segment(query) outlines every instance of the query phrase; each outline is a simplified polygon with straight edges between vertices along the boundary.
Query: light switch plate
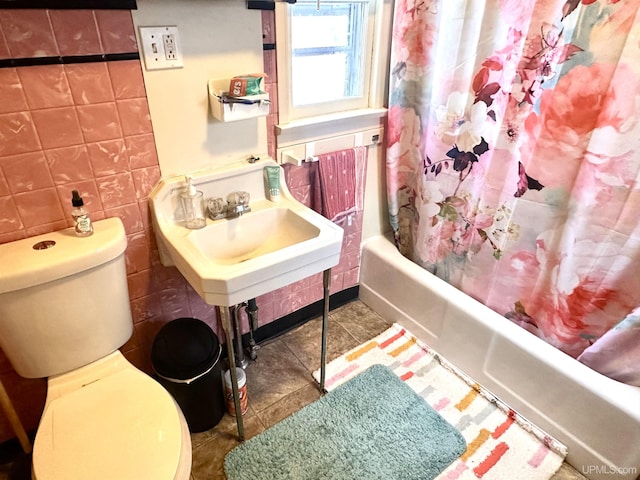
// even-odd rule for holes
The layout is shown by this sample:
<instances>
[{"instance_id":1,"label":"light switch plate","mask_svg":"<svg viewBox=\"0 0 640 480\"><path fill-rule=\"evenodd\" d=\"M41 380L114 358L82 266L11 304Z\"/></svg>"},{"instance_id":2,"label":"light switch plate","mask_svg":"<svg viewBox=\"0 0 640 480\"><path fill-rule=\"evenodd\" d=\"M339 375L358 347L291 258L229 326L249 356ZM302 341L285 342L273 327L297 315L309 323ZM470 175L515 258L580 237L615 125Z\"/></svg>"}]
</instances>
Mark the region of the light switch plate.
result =
<instances>
[{"instance_id":1,"label":"light switch plate","mask_svg":"<svg viewBox=\"0 0 640 480\"><path fill-rule=\"evenodd\" d=\"M179 35L177 26L154 26L142 27L139 28L142 51L146 70L151 70L183 68L183 60Z\"/></svg>"}]
</instances>

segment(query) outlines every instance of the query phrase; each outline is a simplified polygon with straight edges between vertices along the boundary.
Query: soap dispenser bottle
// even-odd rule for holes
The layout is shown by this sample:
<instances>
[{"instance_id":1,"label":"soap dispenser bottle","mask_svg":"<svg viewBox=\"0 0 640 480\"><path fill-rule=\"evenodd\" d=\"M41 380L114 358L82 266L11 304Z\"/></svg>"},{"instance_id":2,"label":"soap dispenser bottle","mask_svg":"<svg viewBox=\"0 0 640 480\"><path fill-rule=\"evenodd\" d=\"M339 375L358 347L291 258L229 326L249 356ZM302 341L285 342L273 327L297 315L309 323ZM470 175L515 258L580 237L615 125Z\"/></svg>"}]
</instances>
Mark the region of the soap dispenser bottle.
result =
<instances>
[{"instance_id":1,"label":"soap dispenser bottle","mask_svg":"<svg viewBox=\"0 0 640 480\"><path fill-rule=\"evenodd\" d=\"M196 188L191 177L187 176L185 177L186 185L186 189L181 196L186 228L195 229L203 228L206 224L204 200L203 192L196 190Z\"/></svg>"},{"instance_id":2,"label":"soap dispenser bottle","mask_svg":"<svg viewBox=\"0 0 640 480\"><path fill-rule=\"evenodd\" d=\"M83 237L89 236L93 234L93 226L88 212L84 207L84 203L82 198L77 190L72 190L72 209L71 214L73 218L75 231L76 235Z\"/></svg>"}]
</instances>

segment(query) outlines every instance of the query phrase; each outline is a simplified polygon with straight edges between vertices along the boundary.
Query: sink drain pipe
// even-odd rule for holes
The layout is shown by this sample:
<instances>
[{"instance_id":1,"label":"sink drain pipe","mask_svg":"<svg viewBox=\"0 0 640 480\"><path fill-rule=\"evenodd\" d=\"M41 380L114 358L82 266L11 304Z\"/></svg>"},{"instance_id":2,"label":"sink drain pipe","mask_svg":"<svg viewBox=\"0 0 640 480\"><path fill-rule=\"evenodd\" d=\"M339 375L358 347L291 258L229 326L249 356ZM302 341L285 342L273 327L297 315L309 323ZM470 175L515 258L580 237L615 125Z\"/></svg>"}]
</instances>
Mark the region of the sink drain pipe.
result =
<instances>
[{"instance_id":1,"label":"sink drain pipe","mask_svg":"<svg viewBox=\"0 0 640 480\"><path fill-rule=\"evenodd\" d=\"M249 363L244 354L244 346L242 343L242 331L240 319L240 311L244 308L247 313L249 321L249 347L247 350L252 361L258 358L258 350L260 350L260 345L257 344L254 337L255 332L258 328L258 305L255 298L253 298L247 302L240 303L233 307L232 317L233 319L233 334L235 343L236 357L236 365L245 369Z\"/></svg>"},{"instance_id":2,"label":"sink drain pipe","mask_svg":"<svg viewBox=\"0 0 640 480\"><path fill-rule=\"evenodd\" d=\"M258 321L258 307L255 298L248 300L247 306L247 310L249 321L250 333L249 342L249 356L251 360L256 360L257 356L257 351L260 347L256 343L254 337L254 332L259 328Z\"/></svg>"},{"instance_id":3,"label":"sink drain pipe","mask_svg":"<svg viewBox=\"0 0 640 480\"><path fill-rule=\"evenodd\" d=\"M246 310L249 322L249 345L248 352L251 360L256 360L259 347L256 343L254 337L254 333L258 326L258 308L255 298L243 303L238 304L233 307L233 323L235 347L236 364L243 369L247 368L248 362L244 353L244 346L242 341L242 337L240 313L243 308Z\"/></svg>"}]
</instances>

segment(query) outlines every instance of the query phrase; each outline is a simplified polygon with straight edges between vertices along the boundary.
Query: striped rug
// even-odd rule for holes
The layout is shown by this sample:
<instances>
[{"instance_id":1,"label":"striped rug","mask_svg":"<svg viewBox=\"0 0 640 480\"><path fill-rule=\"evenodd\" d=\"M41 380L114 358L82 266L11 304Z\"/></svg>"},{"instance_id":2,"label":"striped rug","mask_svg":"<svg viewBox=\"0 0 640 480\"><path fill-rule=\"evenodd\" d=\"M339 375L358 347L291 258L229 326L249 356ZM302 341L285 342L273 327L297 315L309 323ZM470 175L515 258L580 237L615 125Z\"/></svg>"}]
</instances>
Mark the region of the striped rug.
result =
<instances>
[{"instance_id":1,"label":"striped rug","mask_svg":"<svg viewBox=\"0 0 640 480\"><path fill-rule=\"evenodd\" d=\"M475 479L498 480L548 480L560 467L566 455L566 447L535 427L459 371L400 325L394 324L391 328L371 340L353 349L327 365L326 388L329 392L375 363L387 366L421 396L452 425L462 433L468 445L467 450L440 475L437 480ZM319 370L313 376L319 381Z\"/></svg>"}]
</instances>

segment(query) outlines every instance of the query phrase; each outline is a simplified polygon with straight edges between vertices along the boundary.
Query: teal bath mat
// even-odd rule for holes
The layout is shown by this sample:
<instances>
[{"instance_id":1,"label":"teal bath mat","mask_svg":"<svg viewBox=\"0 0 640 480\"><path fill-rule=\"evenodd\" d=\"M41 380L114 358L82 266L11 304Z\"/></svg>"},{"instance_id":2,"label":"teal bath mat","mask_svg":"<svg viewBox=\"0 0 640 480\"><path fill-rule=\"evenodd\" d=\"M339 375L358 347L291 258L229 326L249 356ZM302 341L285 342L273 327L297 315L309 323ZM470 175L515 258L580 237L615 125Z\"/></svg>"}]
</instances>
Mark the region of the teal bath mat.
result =
<instances>
[{"instance_id":1,"label":"teal bath mat","mask_svg":"<svg viewBox=\"0 0 640 480\"><path fill-rule=\"evenodd\" d=\"M461 434L455 429L386 366L374 365L368 369L313 403L229 452L225 459L225 470L228 480L395 480L429 480L434 478L465 451L467 445Z\"/></svg>"}]
</instances>

